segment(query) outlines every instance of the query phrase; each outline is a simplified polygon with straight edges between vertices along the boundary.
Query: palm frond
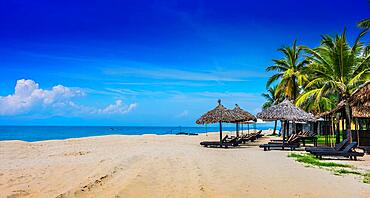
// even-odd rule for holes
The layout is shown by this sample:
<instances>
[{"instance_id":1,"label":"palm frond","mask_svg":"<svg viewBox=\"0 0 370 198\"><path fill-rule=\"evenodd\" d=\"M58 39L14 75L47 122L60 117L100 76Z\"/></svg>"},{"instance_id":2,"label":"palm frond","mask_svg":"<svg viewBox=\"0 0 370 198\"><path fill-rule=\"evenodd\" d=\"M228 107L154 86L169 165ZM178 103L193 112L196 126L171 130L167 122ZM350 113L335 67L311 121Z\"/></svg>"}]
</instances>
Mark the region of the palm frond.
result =
<instances>
[{"instance_id":1,"label":"palm frond","mask_svg":"<svg viewBox=\"0 0 370 198\"><path fill-rule=\"evenodd\" d=\"M369 29L370 27L370 18L365 19L361 20L358 24L358 27L362 28L366 28Z\"/></svg>"}]
</instances>

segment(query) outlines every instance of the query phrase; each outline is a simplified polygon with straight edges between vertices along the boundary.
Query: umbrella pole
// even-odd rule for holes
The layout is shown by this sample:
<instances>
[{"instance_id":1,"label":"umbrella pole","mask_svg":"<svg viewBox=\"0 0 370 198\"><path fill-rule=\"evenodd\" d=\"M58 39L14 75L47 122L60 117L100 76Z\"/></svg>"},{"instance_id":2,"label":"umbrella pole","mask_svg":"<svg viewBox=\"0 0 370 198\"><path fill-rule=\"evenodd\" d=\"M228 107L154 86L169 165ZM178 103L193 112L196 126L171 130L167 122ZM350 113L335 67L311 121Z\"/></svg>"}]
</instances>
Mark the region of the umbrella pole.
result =
<instances>
[{"instance_id":1,"label":"umbrella pole","mask_svg":"<svg viewBox=\"0 0 370 198\"><path fill-rule=\"evenodd\" d=\"M287 121L284 121L284 127L285 125L283 132L283 143L285 143L285 134L287 130Z\"/></svg>"},{"instance_id":2,"label":"umbrella pole","mask_svg":"<svg viewBox=\"0 0 370 198\"><path fill-rule=\"evenodd\" d=\"M239 123L236 123L236 137L239 137Z\"/></svg>"},{"instance_id":3,"label":"umbrella pole","mask_svg":"<svg viewBox=\"0 0 370 198\"><path fill-rule=\"evenodd\" d=\"M222 145L222 123L220 120L219 124L220 130L220 142Z\"/></svg>"}]
</instances>

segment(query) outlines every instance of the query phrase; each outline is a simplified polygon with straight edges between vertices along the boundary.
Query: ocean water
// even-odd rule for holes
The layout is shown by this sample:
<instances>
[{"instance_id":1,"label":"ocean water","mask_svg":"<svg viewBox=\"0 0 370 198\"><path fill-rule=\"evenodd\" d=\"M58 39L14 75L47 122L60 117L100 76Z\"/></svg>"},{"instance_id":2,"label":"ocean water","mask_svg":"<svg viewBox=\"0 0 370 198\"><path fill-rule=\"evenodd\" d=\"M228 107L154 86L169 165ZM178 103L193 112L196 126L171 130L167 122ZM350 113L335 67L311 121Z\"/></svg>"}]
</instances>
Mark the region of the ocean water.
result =
<instances>
[{"instance_id":1,"label":"ocean water","mask_svg":"<svg viewBox=\"0 0 370 198\"><path fill-rule=\"evenodd\" d=\"M214 126L210 127L161 127L139 126L138 127L132 126L0 126L0 141L7 140L20 140L32 142L34 141L51 140L85 137L95 136L110 135L131 135L154 134L162 135L165 134L175 134L179 132L196 133L202 133L219 131L219 128ZM261 130L265 130L273 127L269 125L257 124L255 128ZM225 131L234 131L236 126L224 126L223 129ZM247 131L247 126L243 126L244 131ZM254 128L251 124L250 129Z\"/></svg>"}]
</instances>

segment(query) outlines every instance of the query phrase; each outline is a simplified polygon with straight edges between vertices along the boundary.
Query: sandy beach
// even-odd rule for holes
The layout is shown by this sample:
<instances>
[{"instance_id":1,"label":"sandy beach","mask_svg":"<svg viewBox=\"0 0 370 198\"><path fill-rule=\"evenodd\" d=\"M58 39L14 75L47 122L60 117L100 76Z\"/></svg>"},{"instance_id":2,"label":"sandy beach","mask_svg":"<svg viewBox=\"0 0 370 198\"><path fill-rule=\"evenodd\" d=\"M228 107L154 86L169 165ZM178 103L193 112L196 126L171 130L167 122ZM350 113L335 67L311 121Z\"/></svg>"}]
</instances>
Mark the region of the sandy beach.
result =
<instances>
[{"instance_id":1,"label":"sandy beach","mask_svg":"<svg viewBox=\"0 0 370 198\"><path fill-rule=\"evenodd\" d=\"M237 148L223 149L200 147L199 142L206 139L217 139L217 134L194 136L158 135L126 136L118 135L62 140L36 142L32 143L17 141L6 141L0 142L0 197L132 197L370 197L370 185L362 183L361 178L352 175L338 176L329 171L311 167L307 167L287 157L289 151L262 151L257 145L269 140L265 137L255 143L250 143ZM359 161L354 162L342 161L361 167L370 166L370 156L366 156Z\"/></svg>"}]
</instances>

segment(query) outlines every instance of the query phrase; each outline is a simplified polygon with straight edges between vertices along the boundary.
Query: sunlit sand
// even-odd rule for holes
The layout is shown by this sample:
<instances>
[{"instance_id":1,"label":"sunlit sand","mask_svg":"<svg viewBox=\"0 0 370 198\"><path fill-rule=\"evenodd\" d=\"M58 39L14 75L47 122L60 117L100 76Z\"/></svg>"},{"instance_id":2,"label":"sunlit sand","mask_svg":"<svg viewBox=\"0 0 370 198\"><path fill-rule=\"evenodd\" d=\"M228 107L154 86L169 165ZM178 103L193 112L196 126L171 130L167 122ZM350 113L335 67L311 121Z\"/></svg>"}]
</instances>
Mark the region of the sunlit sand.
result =
<instances>
[{"instance_id":1,"label":"sunlit sand","mask_svg":"<svg viewBox=\"0 0 370 198\"><path fill-rule=\"evenodd\" d=\"M331 172L317 168L307 167L286 156L290 152L272 151L265 152L257 146L261 143L266 142L269 138L265 137L254 143L250 142L244 146L226 149L204 148L199 145L199 141L218 138L218 133L195 136L157 135L127 136L108 136L30 143L18 141L6 141L0 142L0 197L139 197L368 197L370 193L370 185L362 183L361 179L352 175L336 176ZM357 161L347 162L359 167L370 163L369 155Z\"/></svg>"}]
</instances>

